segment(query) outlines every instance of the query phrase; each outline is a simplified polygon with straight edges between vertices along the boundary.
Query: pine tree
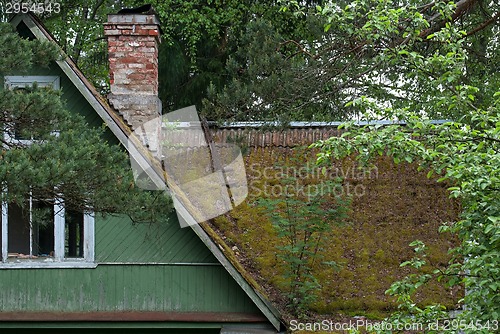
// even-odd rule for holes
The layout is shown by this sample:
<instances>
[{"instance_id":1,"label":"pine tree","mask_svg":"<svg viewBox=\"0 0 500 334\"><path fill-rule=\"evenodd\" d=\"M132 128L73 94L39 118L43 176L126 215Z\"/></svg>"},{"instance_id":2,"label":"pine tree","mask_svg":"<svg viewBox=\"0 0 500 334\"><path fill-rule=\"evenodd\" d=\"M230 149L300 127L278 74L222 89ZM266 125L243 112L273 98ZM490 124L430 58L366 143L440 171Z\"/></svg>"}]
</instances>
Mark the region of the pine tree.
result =
<instances>
[{"instance_id":1,"label":"pine tree","mask_svg":"<svg viewBox=\"0 0 500 334\"><path fill-rule=\"evenodd\" d=\"M66 110L59 91L35 86L0 90L0 122L2 129L0 159L0 183L2 187L1 196L2 201L22 205L30 195L33 199L43 200L62 197L67 210L90 211L104 213L122 213L127 214L136 221L154 221L166 215L171 210L170 199L159 192L149 193L135 187L128 157L123 147L111 144L103 139L104 129L90 127L81 116L75 115ZM33 65L47 66L59 56L58 47L50 43L24 39L15 33L8 23L0 23L0 79L7 75L25 75ZM31 140L17 140L22 138Z\"/></svg>"}]
</instances>

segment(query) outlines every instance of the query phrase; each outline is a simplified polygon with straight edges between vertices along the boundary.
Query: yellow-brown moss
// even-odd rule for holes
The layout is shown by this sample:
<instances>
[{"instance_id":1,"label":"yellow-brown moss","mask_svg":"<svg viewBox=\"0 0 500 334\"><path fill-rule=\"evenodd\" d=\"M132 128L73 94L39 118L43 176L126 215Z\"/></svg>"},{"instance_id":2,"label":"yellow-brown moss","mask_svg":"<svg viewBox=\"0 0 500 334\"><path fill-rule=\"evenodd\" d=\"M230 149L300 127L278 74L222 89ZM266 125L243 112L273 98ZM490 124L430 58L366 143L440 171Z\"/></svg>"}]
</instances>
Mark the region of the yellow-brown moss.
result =
<instances>
[{"instance_id":1,"label":"yellow-brown moss","mask_svg":"<svg viewBox=\"0 0 500 334\"><path fill-rule=\"evenodd\" d=\"M367 314L379 316L395 308L395 302L384 293L394 281L410 273L410 269L399 267L400 263L414 256L412 248L407 245L418 238L428 245L430 262L434 266L441 266L449 261L447 250L457 244L456 240L447 235L438 234L438 227L443 222L457 220L458 205L450 200L444 186L426 178L424 173L416 173L416 166L407 164L395 165L387 158L380 158L376 163L377 170L355 174L356 163L351 159L333 162L324 178L320 176L302 181L302 184L318 184L336 174L344 177L342 185L361 186L364 191L361 196L353 196L348 224L344 226L333 226L332 232L327 234L328 245L322 252L325 261L334 261L342 265L340 270L326 269L319 265L315 274L322 286L318 300L310 309L319 314L331 314L336 312ZM276 245L279 241L270 221L263 210L254 204L255 199L264 195L263 190L267 187L279 184L278 175L267 173L268 179L263 177L263 169L282 164L299 168L314 161L314 152L276 148L268 149L252 149L246 159L249 194L248 200L230 213L233 222L223 218L216 219L215 225L243 251L247 259L251 259L252 265L262 278L278 287L282 286L283 265L276 256ZM434 282L416 295L417 301L421 303L439 302L451 308L455 307L462 291L450 291Z\"/></svg>"}]
</instances>

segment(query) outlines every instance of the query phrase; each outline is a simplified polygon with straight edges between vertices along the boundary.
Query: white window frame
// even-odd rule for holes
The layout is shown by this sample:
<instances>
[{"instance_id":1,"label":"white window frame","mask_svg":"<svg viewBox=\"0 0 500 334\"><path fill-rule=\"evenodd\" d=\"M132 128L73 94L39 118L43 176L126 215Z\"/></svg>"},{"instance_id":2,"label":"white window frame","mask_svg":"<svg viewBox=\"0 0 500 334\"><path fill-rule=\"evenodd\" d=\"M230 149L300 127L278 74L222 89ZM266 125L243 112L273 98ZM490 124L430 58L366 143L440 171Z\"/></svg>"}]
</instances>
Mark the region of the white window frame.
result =
<instances>
[{"instance_id":1,"label":"white window frame","mask_svg":"<svg viewBox=\"0 0 500 334\"><path fill-rule=\"evenodd\" d=\"M61 199L57 199L54 203L54 257L42 259L8 259L8 202L2 201L2 214L1 218L2 230L1 240L2 244L2 261L0 264L0 268L37 268L58 267L56 268L67 267L71 268L80 267L96 267L94 254L95 238L94 230L95 226L95 217L93 213L83 213L83 219L84 239L83 254L83 258L65 258L65 210L64 203ZM30 253L32 245L33 226L30 221ZM31 222L31 206L32 200L30 197L30 220Z\"/></svg>"},{"instance_id":2,"label":"white window frame","mask_svg":"<svg viewBox=\"0 0 500 334\"><path fill-rule=\"evenodd\" d=\"M2 260L0 263L0 269L5 268L55 268L96 267L94 250L95 246L95 217L93 213L88 214L84 214L84 245L83 250L84 254L83 258L65 258L65 213L64 202L60 199L56 199L54 203L54 257L45 259L41 261L38 259L22 259L8 260L8 202L5 201L1 203L2 212L1 217L1 224L2 228L1 241ZM31 86L36 82L39 87L46 87L50 86L54 89L60 89L60 78L57 76L5 76L5 89L22 88L27 86ZM13 138L4 132L4 139L8 142L14 142L29 145L36 141L32 140L23 140ZM32 246L32 224L30 224L30 250ZM32 199L30 196L30 222L31 220Z\"/></svg>"},{"instance_id":3,"label":"white window frame","mask_svg":"<svg viewBox=\"0 0 500 334\"><path fill-rule=\"evenodd\" d=\"M60 76L5 76L5 86L7 89L18 88L23 88L27 86L30 87L36 82L39 87L45 87L52 86L53 89L56 90L60 89Z\"/></svg>"}]
</instances>

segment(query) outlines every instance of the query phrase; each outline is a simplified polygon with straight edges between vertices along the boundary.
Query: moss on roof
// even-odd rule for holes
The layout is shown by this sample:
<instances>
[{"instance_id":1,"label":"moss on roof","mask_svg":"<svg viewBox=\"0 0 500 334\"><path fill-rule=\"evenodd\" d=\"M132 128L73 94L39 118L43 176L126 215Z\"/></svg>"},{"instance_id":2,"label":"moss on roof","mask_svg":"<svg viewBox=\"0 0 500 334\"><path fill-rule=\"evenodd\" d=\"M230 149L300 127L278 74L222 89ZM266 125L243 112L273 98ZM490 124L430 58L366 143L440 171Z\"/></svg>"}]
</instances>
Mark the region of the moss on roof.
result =
<instances>
[{"instance_id":1,"label":"moss on roof","mask_svg":"<svg viewBox=\"0 0 500 334\"><path fill-rule=\"evenodd\" d=\"M408 244L418 238L429 246L428 259L431 264L423 269L429 273L437 267L443 267L449 259L448 250L459 243L455 238L438 232L438 227L444 222L456 221L459 213L459 204L449 199L446 186L426 177L426 173L417 171L417 165L403 164L395 165L390 158L380 157L375 163L375 169L358 169L353 159L332 162L324 175L314 166L315 152L301 148L275 147L250 148L245 158L249 191L248 199L227 215L218 217L212 223L214 228L252 275L286 316L284 295L286 291L283 276L284 265L276 255L276 246L281 242L266 212L256 204L256 198L279 194L280 179L293 173L306 180L301 183L319 186L326 180L341 176L343 192L339 195L351 197L349 218L344 226L335 226L327 236L328 246L322 251L325 261L334 261L342 265L340 270L318 265L313 270L322 287L318 294L318 301L310 306L311 317L323 317L341 314L354 315L366 315L372 318L382 317L396 308L395 302L384 293L394 281L410 273L409 269L400 267L400 263L413 257L413 249ZM416 295L417 302L424 304L439 302L450 308L455 308L464 291L450 290L441 284L433 283L426 287ZM306 167L313 172L308 177L305 173Z\"/></svg>"}]
</instances>

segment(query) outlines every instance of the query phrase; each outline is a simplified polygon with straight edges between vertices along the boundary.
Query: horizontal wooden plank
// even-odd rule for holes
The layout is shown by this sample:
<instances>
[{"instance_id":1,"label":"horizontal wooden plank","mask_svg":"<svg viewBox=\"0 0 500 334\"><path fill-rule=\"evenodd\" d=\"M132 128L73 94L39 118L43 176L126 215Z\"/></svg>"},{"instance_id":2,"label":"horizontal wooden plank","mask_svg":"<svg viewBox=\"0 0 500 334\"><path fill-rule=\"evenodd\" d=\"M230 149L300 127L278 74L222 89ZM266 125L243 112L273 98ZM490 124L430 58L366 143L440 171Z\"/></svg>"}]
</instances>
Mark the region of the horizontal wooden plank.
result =
<instances>
[{"instance_id":1,"label":"horizontal wooden plank","mask_svg":"<svg viewBox=\"0 0 500 334\"><path fill-rule=\"evenodd\" d=\"M253 322L267 322L267 320L262 314L250 313L224 312L225 313L215 312L147 312L127 311L125 312L0 312L0 321L40 321L44 322L53 321L63 322L80 321L90 321L94 322L103 321L123 321L127 322L140 321L168 321L191 322Z\"/></svg>"}]
</instances>

